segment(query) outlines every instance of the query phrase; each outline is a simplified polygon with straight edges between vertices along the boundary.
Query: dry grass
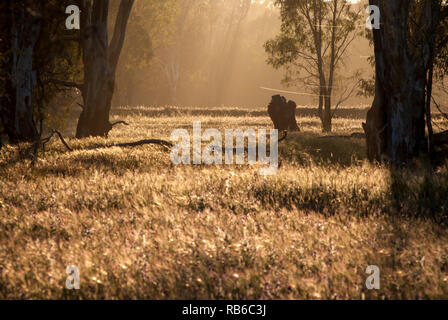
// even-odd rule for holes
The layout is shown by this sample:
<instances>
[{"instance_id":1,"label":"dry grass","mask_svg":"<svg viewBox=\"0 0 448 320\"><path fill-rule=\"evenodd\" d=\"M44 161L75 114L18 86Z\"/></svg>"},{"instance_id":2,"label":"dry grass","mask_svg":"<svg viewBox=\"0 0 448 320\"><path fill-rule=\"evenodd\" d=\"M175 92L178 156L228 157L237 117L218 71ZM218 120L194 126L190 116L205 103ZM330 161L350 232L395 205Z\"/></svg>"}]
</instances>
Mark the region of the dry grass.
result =
<instances>
[{"instance_id":1,"label":"dry grass","mask_svg":"<svg viewBox=\"0 0 448 320\"><path fill-rule=\"evenodd\" d=\"M29 160L18 161L18 147L5 147L0 154L0 298L65 299L307 299L448 298L448 238L445 222L448 215L448 167L443 167L433 176L426 175L424 168L391 174L388 169L367 163L362 139L320 138L318 118L299 118L304 132L290 136L280 149L281 167L277 175L269 177L259 176L257 166L173 166L167 153L157 146L145 146L132 149L113 149L83 150L90 146L107 143L104 139L68 140L75 151L66 152L60 142L54 141L31 170ZM124 119L133 125L115 129L108 142L122 142L151 137L167 139L174 128L191 128L193 120L201 119L203 127L230 128L269 128L270 124L268 117L230 114L194 113L151 116L151 110L137 108L125 116L123 109L115 111L114 119ZM81 289L75 292L64 289L67 265L78 265L81 273ZM381 289L377 291L366 290L367 265L378 265L381 271ZM360 131L360 120L336 119L335 134L348 134Z\"/></svg>"}]
</instances>

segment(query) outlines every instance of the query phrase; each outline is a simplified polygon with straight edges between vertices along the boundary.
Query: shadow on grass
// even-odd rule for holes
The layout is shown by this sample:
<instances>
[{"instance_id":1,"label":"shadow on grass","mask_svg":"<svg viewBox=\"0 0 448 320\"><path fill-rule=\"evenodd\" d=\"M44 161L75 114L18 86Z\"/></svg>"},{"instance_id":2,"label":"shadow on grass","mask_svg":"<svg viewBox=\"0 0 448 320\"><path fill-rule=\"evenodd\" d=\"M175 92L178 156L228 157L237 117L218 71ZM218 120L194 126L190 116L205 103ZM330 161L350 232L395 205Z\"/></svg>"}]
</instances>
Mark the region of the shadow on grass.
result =
<instances>
[{"instance_id":1,"label":"shadow on grass","mask_svg":"<svg viewBox=\"0 0 448 320\"><path fill-rule=\"evenodd\" d=\"M446 164L432 174L429 169L423 165L412 169L391 169L391 176L390 195L392 205L396 212L412 217L423 218L428 218L435 221L441 225L448 226L448 168Z\"/></svg>"},{"instance_id":2,"label":"shadow on grass","mask_svg":"<svg viewBox=\"0 0 448 320\"><path fill-rule=\"evenodd\" d=\"M80 153L69 157L60 164L61 160L58 160L59 163L42 163L33 168L33 173L39 176L46 176L50 175L54 176L73 177L82 175L84 173L88 173L93 167L95 170L112 172L118 175L122 175L128 171L136 171L146 166L146 162L136 156L130 155L118 155L103 153Z\"/></svg>"},{"instance_id":3,"label":"shadow on grass","mask_svg":"<svg viewBox=\"0 0 448 320\"><path fill-rule=\"evenodd\" d=\"M279 145L279 154L281 159L302 164L312 162L324 165L339 165L343 167L348 167L355 163L366 159L366 153L365 140L361 138L354 138L342 136L332 136L326 137L308 133L300 134L293 134L283 143Z\"/></svg>"}]
</instances>

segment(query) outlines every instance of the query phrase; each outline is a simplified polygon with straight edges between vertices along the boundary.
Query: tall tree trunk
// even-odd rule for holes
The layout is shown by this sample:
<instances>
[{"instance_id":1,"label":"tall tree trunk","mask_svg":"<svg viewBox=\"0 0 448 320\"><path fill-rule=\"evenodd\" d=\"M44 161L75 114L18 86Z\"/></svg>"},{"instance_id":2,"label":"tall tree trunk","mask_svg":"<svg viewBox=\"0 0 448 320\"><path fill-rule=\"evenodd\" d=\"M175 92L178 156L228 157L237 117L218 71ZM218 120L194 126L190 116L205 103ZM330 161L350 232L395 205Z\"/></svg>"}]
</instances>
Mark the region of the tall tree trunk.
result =
<instances>
[{"instance_id":1,"label":"tall tree trunk","mask_svg":"<svg viewBox=\"0 0 448 320\"><path fill-rule=\"evenodd\" d=\"M328 82L328 86L326 90L324 115L322 123L323 127L323 132L332 132L332 121L331 102L331 98L333 90L333 86L336 63L336 29L335 27L331 29L331 36L330 45L331 49L330 58L329 73ZM338 11L339 5L339 0L334 0L332 7L332 25L335 26L337 22Z\"/></svg>"},{"instance_id":2,"label":"tall tree trunk","mask_svg":"<svg viewBox=\"0 0 448 320\"><path fill-rule=\"evenodd\" d=\"M112 40L109 46L108 41L108 22L109 0L94 0L93 3L89 0L82 0L81 31L81 44L83 52L84 74L84 83L82 89L84 107L78 122L76 135L77 139L92 136L107 136L112 127L109 121L109 116L113 94L115 87L115 77L116 69L125 38L127 23L135 0L123 0L121 1L115 24L115 28Z\"/></svg>"},{"instance_id":3,"label":"tall tree trunk","mask_svg":"<svg viewBox=\"0 0 448 320\"><path fill-rule=\"evenodd\" d=\"M433 61L434 57L432 50L430 56L431 65L428 74L426 86L426 104L425 106L426 124L428 132L428 138L427 142L428 146L428 151L431 162L434 162L435 151L433 142L434 138L434 134L432 124L431 107L432 91L434 71Z\"/></svg>"},{"instance_id":4,"label":"tall tree trunk","mask_svg":"<svg viewBox=\"0 0 448 320\"><path fill-rule=\"evenodd\" d=\"M331 102L331 98L329 95L328 90L324 100L324 106L322 122L322 128L323 132L328 133L332 131L332 121Z\"/></svg>"},{"instance_id":5,"label":"tall tree trunk","mask_svg":"<svg viewBox=\"0 0 448 320\"><path fill-rule=\"evenodd\" d=\"M425 91L427 59L427 55L422 55L416 56L416 50L410 48L409 17L411 4L409 0L370 0L370 5L377 5L381 11L381 28L373 30L376 62L376 77L375 96L373 104L367 115L367 121L364 126L367 140L367 151L369 159L382 161L388 160L395 164L400 165L419 155L425 145Z\"/></svg>"},{"instance_id":6,"label":"tall tree trunk","mask_svg":"<svg viewBox=\"0 0 448 320\"><path fill-rule=\"evenodd\" d=\"M324 101L323 103L324 95L322 88L321 86L319 90L318 107L318 114L319 118L321 121L322 124L323 122L323 109Z\"/></svg>"},{"instance_id":7,"label":"tall tree trunk","mask_svg":"<svg viewBox=\"0 0 448 320\"><path fill-rule=\"evenodd\" d=\"M428 72L426 86L426 103L425 107L426 123L428 134L428 138L427 143L428 147L428 151L431 163L435 163L434 135L432 124L431 107L432 92L434 72L435 46L435 41L437 29L437 25L440 18L440 12L435 1L431 1L430 14L431 21L430 30L430 35L427 37L429 53L428 68Z\"/></svg>"},{"instance_id":8,"label":"tall tree trunk","mask_svg":"<svg viewBox=\"0 0 448 320\"><path fill-rule=\"evenodd\" d=\"M12 1L7 5L8 11L6 25L10 29L3 44L10 52L5 53L5 57L3 62L6 73L4 76L4 93L0 105L0 116L9 139L10 143L16 143L35 140L38 136L38 134L34 120L34 107L33 102L34 90L36 83L36 72L33 67L34 48L39 38L41 27L41 18L39 12L39 8L28 1Z\"/></svg>"},{"instance_id":9,"label":"tall tree trunk","mask_svg":"<svg viewBox=\"0 0 448 320\"><path fill-rule=\"evenodd\" d=\"M324 61L322 43L322 21L323 17L320 11L322 10L322 3L314 1L313 6L313 23L310 22L312 30L314 30L313 35L314 46L316 50L317 58L317 67L319 75L319 99L318 114L320 118L323 132L331 132L331 99L329 96L329 90L327 86L327 81L325 76L324 67ZM334 37L333 40L333 45L334 43Z\"/></svg>"}]
</instances>

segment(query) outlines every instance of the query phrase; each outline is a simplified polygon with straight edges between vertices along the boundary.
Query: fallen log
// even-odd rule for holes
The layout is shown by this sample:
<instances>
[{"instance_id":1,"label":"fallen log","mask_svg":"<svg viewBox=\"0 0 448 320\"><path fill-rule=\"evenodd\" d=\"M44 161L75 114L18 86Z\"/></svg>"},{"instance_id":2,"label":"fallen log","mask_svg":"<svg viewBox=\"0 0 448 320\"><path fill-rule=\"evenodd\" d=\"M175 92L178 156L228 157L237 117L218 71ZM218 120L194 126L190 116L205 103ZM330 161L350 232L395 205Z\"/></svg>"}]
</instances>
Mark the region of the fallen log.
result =
<instances>
[{"instance_id":1,"label":"fallen log","mask_svg":"<svg viewBox=\"0 0 448 320\"><path fill-rule=\"evenodd\" d=\"M61 141L68 151L74 151L65 140L62 135L58 130L52 130L49 136L43 139L39 139L30 146L25 152L25 157L28 157L32 159L31 165L33 166L37 159L38 154L38 150L41 145L42 148L42 153L45 154L45 146L55 135L59 137L60 141ZM146 139L132 142L103 145L98 145L86 148L86 150L92 150L104 148L123 147L121 148L129 147L133 147L151 144L155 144L164 147L165 150L169 151L169 147L170 148L174 146L171 142L163 140L157 139ZM120 121L114 124L119 124L130 125L125 122Z\"/></svg>"},{"instance_id":2,"label":"fallen log","mask_svg":"<svg viewBox=\"0 0 448 320\"><path fill-rule=\"evenodd\" d=\"M164 140L156 139L146 139L138 141L125 143L123 143L114 144L99 146L95 146L87 149L92 150L100 148L104 148L123 147L133 147L145 145L149 144L153 144L160 145L166 147L173 147L174 145L170 142Z\"/></svg>"},{"instance_id":3,"label":"fallen log","mask_svg":"<svg viewBox=\"0 0 448 320\"><path fill-rule=\"evenodd\" d=\"M365 138L365 134L364 133L360 133L356 132L357 133L352 133L352 134L348 136L349 135L333 135L321 136L317 138L319 139L338 138L348 139L355 138L361 139Z\"/></svg>"}]
</instances>

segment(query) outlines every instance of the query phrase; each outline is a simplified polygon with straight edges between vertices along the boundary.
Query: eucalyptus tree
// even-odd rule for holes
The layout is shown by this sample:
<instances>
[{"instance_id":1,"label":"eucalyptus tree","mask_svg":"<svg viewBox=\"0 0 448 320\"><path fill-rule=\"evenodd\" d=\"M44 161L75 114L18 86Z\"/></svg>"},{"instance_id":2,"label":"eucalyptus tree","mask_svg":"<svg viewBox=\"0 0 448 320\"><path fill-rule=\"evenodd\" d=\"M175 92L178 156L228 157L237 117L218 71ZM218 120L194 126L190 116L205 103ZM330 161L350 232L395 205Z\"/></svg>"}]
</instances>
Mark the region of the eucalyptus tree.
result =
<instances>
[{"instance_id":1,"label":"eucalyptus tree","mask_svg":"<svg viewBox=\"0 0 448 320\"><path fill-rule=\"evenodd\" d=\"M316 92L319 98L318 114L321 120L323 132L329 132L332 128L332 98L334 91L336 70L340 67L348 48L360 33L358 28L361 16L361 11L349 1L345 0L275 0L276 5L280 7L282 24L280 33L275 39L268 41L265 45L265 49L268 54L268 63L277 69L282 67L286 68L285 84L304 84L316 88Z\"/></svg>"}]
</instances>

